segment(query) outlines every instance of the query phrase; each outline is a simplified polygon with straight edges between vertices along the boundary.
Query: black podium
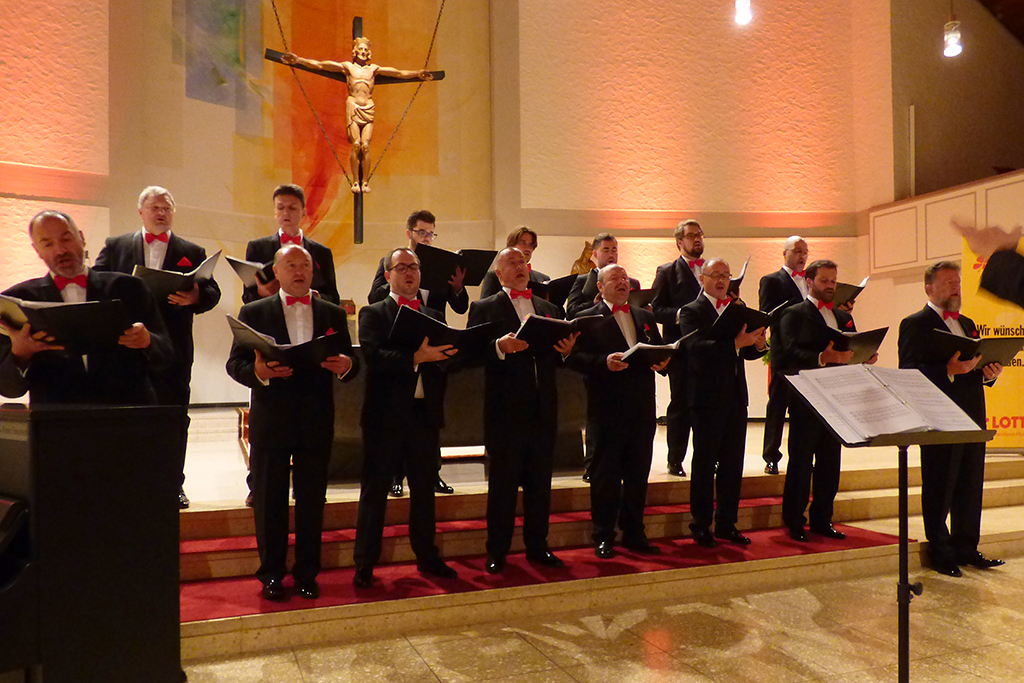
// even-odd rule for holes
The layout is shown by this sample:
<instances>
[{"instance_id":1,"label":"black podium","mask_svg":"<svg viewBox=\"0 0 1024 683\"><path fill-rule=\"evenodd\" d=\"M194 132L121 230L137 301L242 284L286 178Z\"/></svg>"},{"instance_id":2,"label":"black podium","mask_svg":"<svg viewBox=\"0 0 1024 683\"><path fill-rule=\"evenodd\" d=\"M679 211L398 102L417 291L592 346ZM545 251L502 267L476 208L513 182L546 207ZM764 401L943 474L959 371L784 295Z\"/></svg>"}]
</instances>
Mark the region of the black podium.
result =
<instances>
[{"instance_id":1,"label":"black podium","mask_svg":"<svg viewBox=\"0 0 1024 683\"><path fill-rule=\"evenodd\" d=\"M27 502L28 521L0 558L0 671L28 670L31 679L52 683L95 683L114 681L158 683L177 683L180 679L179 555L176 456L182 407L68 407L32 409L10 404L0 408L0 497Z\"/></svg>"}]
</instances>

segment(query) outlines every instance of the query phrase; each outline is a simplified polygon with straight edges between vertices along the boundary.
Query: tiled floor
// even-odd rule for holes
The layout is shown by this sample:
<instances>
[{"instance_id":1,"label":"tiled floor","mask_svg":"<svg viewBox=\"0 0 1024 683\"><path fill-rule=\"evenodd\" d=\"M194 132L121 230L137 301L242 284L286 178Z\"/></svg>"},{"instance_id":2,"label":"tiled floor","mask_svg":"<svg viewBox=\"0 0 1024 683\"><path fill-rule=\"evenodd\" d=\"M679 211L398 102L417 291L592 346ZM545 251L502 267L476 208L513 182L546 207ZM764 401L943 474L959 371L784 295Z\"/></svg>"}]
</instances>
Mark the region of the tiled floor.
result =
<instances>
[{"instance_id":1,"label":"tiled floor","mask_svg":"<svg viewBox=\"0 0 1024 683\"><path fill-rule=\"evenodd\" d=\"M395 638L383 632L378 639L248 657L185 662L191 683L322 682L396 683L489 681L495 683L671 683L692 681L785 683L790 681L869 682L895 680L897 665L895 583L891 575L769 592L619 607L604 612L582 611ZM1017 681L1024 679L1024 563L1013 562L992 571L967 570L961 579L924 575L926 590L911 606L911 674L914 682Z\"/></svg>"}]
</instances>

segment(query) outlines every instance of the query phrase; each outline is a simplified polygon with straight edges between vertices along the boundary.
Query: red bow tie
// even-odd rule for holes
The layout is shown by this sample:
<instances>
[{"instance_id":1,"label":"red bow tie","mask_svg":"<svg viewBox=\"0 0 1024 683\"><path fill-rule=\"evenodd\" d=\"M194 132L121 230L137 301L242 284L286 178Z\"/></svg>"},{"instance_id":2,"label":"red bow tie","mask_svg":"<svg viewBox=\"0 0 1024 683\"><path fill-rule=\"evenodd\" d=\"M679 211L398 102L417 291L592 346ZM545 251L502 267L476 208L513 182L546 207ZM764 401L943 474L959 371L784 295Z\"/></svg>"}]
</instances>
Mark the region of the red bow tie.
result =
<instances>
[{"instance_id":1,"label":"red bow tie","mask_svg":"<svg viewBox=\"0 0 1024 683\"><path fill-rule=\"evenodd\" d=\"M310 293L301 297L293 297L286 294L285 301L286 305L290 306L296 303L300 303L308 306L311 302L311 298Z\"/></svg>"},{"instance_id":2,"label":"red bow tie","mask_svg":"<svg viewBox=\"0 0 1024 683\"><path fill-rule=\"evenodd\" d=\"M80 275L72 278L65 278L59 275L55 275L53 278L55 284L60 291L62 291L70 284L75 284L83 288L83 289L87 287L87 277L84 273Z\"/></svg>"},{"instance_id":3,"label":"red bow tie","mask_svg":"<svg viewBox=\"0 0 1024 683\"><path fill-rule=\"evenodd\" d=\"M805 277L806 272L805 270L795 271L795 269L792 273L793 278L794 277Z\"/></svg>"},{"instance_id":4,"label":"red bow tie","mask_svg":"<svg viewBox=\"0 0 1024 683\"><path fill-rule=\"evenodd\" d=\"M953 320L958 320L959 316L959 312L943 311L942 316L943 320L950 318L955 319Z\"/></svg>"},{"instance_id":5,"label":"red bow tie","mask_svg":"<svg viewBox=\"0 0 1024 683\"><path fill-rule=\"evenodd\" d=\"M144 233L144 237L147 244L150 244L154 241L159 241L167 243L169 239L168 233L155 234L145 231Z\"/></svg>"},{"instance_id":6,"label":"red bow tie","mask_svg":"<svg viewBox=\"0 0 1024 683\"><path fill-rule=\"evenodd\" d=\"M723 299L716 299L715 303L716 307L716 310L727 305L733 301L727 297Z\"/></svg>"},{"instance_id":7,"label":"red bow tie","mask_svg":"<svg viewBox=\"0 0 1024 683\"><path fill-rule=\"evenodd\" d=\"M398 296L398 302L400 306L407 306L411 308L416 311L419 311L420 305L421 302L417 299L413 299L411 300L401 296Z\"/></svg>"},{"instance_id":8,"label":"red bow tie","mask_svg":"<svg viewBox=\"0 0 1024 683\"><path fill-rule=\"evenodd\" d=\"M621 311L629 314L629 305L627 304L625 305L613 305L612 310L613 314Z\"/></svg>"},{"instance_id":9,"label":"red bow tie","mask_svg":"<svg viewBox=\"0 0 1024 683\"><path fill-rule=\"evenodd\" d=\"M528 300L532 300L532 290L529 289L522 291L511 289L511 299L514 300L518 298L524 298Z\"/></svg>"},{"instance_id":10,"label":"red bow tie","mask_svg":"<svg viewBox=\"0 0 1024 683\"><path fill-rule=\"evenodd\" d=\"M705 263L704 259L696 259L694 260L687 260L688 265L691 270L695 267L694 266L702 267Z\"/></svg>"},{"instance_id":11,"label":"red bow tie","mask_svg":"<svg viewBox=\"0 0 1024 683\"><path fill-rule=\"evenodd\" d=\"M301 246L302 242L301 235L292 236L282 233L280 235L280 242L282 246L290 244Z\"/></svg>"},{"instance_id":12,"label":"red bow tie","mask_svg":"<svg viewBox=\"0 0 1024 683\"><path fill-rule=\"evenodd\" d=\"M826 308L830 310L834 310L833 309L834 302L829 302L827 303L823 301L818 301L817 305L818 309Z\"/></svg>"}]
</instances>

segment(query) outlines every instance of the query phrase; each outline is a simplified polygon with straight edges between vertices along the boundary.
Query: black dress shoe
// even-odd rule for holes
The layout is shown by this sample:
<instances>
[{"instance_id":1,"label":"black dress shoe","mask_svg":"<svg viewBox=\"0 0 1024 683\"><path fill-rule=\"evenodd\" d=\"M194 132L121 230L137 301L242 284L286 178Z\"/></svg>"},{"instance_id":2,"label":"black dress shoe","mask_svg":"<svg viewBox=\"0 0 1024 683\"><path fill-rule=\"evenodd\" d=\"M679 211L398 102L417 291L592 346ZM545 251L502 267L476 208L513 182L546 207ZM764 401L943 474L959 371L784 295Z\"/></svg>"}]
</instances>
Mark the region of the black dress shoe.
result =
<instances>
[{"instance_id":1,"label":"black dress shoe","mask_svg":"<svg viewBox=\"0 0 1024 683\"><path fill-rule=\"evenodd\" d=\"M585 471L582 476L582 481L589 483L591 480L591 474L589 471Z\"/></svg>"},{"instance_id":2,"label":"black dress shoe","mask_svg":"<svg viewBox=\"0 0 1024 683\"><path fill-rule=\"evenodd\" d=\"M771 475L779 475L780 471L777 463L767 463L764 469L764 473Z\"/></svg>"},{"instance_id":3,"label":"black dress shoe","mask_svg":"<svg viewBox=\"0 0 1024 683\"><path fill-rule=\"evenodd\" d=\"M612 558L616 555L612 541L600 541L595 546L595 556L601 559L608 559Z\"/></svg>"},{"instance_id":4,"label":"black dress shoe","mask_svg":"<svg viewBox=\"0 0 1024 683\"><path fill-rule=\"evenodd\" d=\"M712 548L718 546L711 532L708 528L691 528L694 542L701 547Z\"/></svg>"},{"instance_id":5,"label":"black dress shoe","mask_svg":"<svg viewBox=\"0 0 1024 683\"><path fill-rule=\"evenodd\" d=\"M245 500L245 505L248 509L253 507L253 494L251 491L247 496Z\"/></svg>"},{"instance_id":6,"label":"black dress shoe","mask_svg":"<svg viewBox=\"0 0 1024 683\"><path fill-rule=\"evenodd\" d=\"M537 552L526 552L526 558L529 562L552 568L562 568L565 566L563 561L556 556L549 550Z\"/></svg>"},{"instance_id":7,"label":"black dress shoe","mask_svg":"<svg viewBox=\"0 0 1024 683\"><path fill-rule=\"evenodd\" d=\"M184 488L180 488L179 493L179 509L188 509L190 505L190 502L183 489Z\"/></svg>"},{"instance_id":8,"label":"black dress shoe","mask_svg":"<svg viewBox=\"0 0 1024 683\"><path fill-rule=\"evenodd\" d=\"M803 527L798 528L789 528L789 535L791 539L796 541L803 542L807 542L808 538L807 534Z\"/></svg>"},{"instance_id":9,"label":"black dress shoe","mask_svg":"<svg viewBox=\"0 0 1024 683\"><path fill-rule=\"evenodd\" d=\"M685 477L686 473L681 464L675 465L670 463L668 467L668 474L679 477Z\"/></svg>"},{"instance_id":10,"label":"black dress shoe","mask_svg":"<svg viewBox=\"0 0 1024 683\"><path fill-rule=\"evenodd\" d=\"M456 570L448 565L440 558L432 558L432 559L419 562L417 564L418 571L423 574L445 579L455 579L458 575Z\"/></svg>"},{"instance_id":11,"label":"black dress shoe","mask_svg":"<svg viewBox=\"0 0 1024 683\"><path fill-rule=\"evenodd\" d=\"M261 597L266 600L274 602L284 602L288 600L288 595L280 579L271 579L263 585L261 592Z\"/></svg>"},{"instance_id":12,"label":"black dress shoe","mask_svg":"<svg viewBox=\"0 0 1024 683\"><path fill-rule=\"evenodd\" d=\"M401 479L397 479L393 482L389 492L389 496L394 497L402 497L404 492L403 483Z\"/></svg>"},{"instance_id":13,"label":"black dress shoe","mask_svg":"<svg viewBox=\"0 0 1024 683\"><path fill-rule=\"evenodd\" d=\"M720 530L717 527L714 533L715 538L742 545L750 545L752 541L749 537L747 537L734 527L730 529Z\"/></svg>"},{"instance_id":14,"label":"black dress shoe","mask_svg":"<svg viewBox=\"0 0 1024 683\"><path fill-rule=\"evenodd\" d=\"M435 492L442 494L454 494L454 489L445 482L443 480L439 475L435 484Z\"/></svg>"},{"instance_id":15,"label":"black dress shoe","mask_svg":"<svg viewBox=\"0 0 1024 683\"><path fill-rule=\"evenodd\" d=\"M321 594L319 584L315 580L295 582L297 592L300 597L310 600L315 600L319 598Z\"/></svg>"},{"instance_id":16,"label":"black dress shoe","mask_svg":"<svg viewBox=\"0 0 1024 683\"><path fill-rule=\"evenodd\" d=\"M362 568L357 568L353 578L353 586L358 589L366 589L372 587L374 580L372 567L360 567Z\"/></svg>"},{"instance_id":17,"label":"black dress shoe","mask_svg":"<svg viewBox=\"0 0 1024 683\"><path fill-rule=\"evenodd\" d=\"M970 566L981 569L987 569L1005 565L1003 560L987 558L978 551L971 555L958 557L956 563L962 566Z\"/></svg>"},{"instance_id":18,"label":"black dress shoe","mask_svg":"<svg viewBox=\"0 0 1024 683\"><path fill-rule=\"evenodd\" d=\"M622 546L632 552L644 555L656 555L661 553L661 549L657 546L653 544L646 538L640 539L623 540Z\"/></svg>"},{"instance_id":19,"label":"black dress shoe","mask_svg":"<svg viewBox=\"0 0 1024 683\"><path fill-rule=\"evenodd\" d=\"M932 567L937 573L952 577L962 577L962 572L955 562L940 562L932 565Z\"/></svg>"},{"instance_id":20,"label":"black dress shoe","mask_svg":"<svg viewBox=\"0 0 1024 683\"><path fill-rule=\"evenodd\" d=\"M504 557L488 556L485 567L488 574L496 574L502 572L506 565L506 561Z\"/></svg>"},{"instance_id":21,"label":"black dress shoe","mask_svg":"<svg viewBox=\"0 0 1024 683\"><path fill-rule=\"evenodd\" d=\"M827 526L820 527L816 526L809 527L811 532L817 535L836 540L842 540L846 538L846 534L835 529L833 525L830 524Z\"/></svg>"}]
</instances>

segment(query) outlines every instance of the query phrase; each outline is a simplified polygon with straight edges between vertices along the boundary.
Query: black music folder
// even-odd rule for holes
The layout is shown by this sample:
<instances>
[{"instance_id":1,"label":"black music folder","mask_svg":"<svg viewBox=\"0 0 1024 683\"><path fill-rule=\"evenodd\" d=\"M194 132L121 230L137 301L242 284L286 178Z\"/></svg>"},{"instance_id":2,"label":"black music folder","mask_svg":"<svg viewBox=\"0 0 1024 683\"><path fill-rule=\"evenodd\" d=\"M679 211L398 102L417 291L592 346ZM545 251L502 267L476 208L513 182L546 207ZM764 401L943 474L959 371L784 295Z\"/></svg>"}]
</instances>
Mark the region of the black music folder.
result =
<instances>
[{"instance_id":1,"label":"black music folder","mask_svg":"<svg viewBox=\"0 0 1024 683\"><path fill-rule=\"evenodd\" d=\"M656 292L652 289L630 290L628 301L629 305L639 308L647 308L652 302Z\"/></svg>"},{"instance_id":2,"label":"black music folder","mask_svg":"<svg viewBox=\"0 0 1024 683\"><path fill-rule=\"evenodd\" d=\"M225 256L226 260L246 287L256 286L258 281L261 283L266 284L274 279L273 266L273 261L263 264L234 258L230 256Z\"/></svg>"},{"instance_id":3,"label":"black music folder","mask_svg":"<svg viewBox=\"0 0 1024 683\"><path fill-rule=\"evenodd\" d=\"M717 339L734 339L745 324L748 332L761 328L767 328L771 321L770 315L755 308L748 307L736 302L732 302L727 306L712 326L711 335Z\"/></svg>"},{"instance_id":4,"label":"black music folder","mask_svg":"<svg viewBox=\"0 0 1024 683\"><path fill-rule=\"evenodd\" d=\"M55 339L56 343L83 353L116 347L119 337L132 326L121 300L91 301L76 303L26 301L0 294L0 316L8 325L20 329L27 321L34 331L45 331Z\"/></svg>"},{"instance_id":5,"label":"black music folder","mask_svg":"<svg viewBox=\"0 0 1024 683\"><path fill-rule=\"evenodd\" d=\"M516 334L516 338L526 342L533 348L548 348L567 338L579 330L576 321L568 321L556 318L548 318L531 313L523 322Z\"/></svg>"},{"instance_id":6,"label":"black music folder","mask_svg":"<svg viewBox=\"0 0 1024 683\"><path fill-rule=\"evenodd\" d=\"M885 327L863 332L841 332L833 331L834 349L838 351L854 350L854 355L848 364L852 365L866 362L877 352L889 328Z\"/></svg>"},{"instance_id":7,"label":"black music folder","mask_svg":"<svg viewBox=\"0 0 1024 683\"><path fill-rule=\"evenodd\" d=\"M466 271L463 286L478 286L490 268L498 252L494 250L476 249L464 249L454 252L423 244L417 244L415 251L420 261L421 279L420 287L429 290L447 287L450 279L455 275L456 268L461 267Z\"/></svg>"},{"instance_id":8,"label":"black music folder","mask_svg":"<svg viewBox=\"0 0 1024 683\"><path fill-rule=\"evenodd\" d=\"M960 360L969 360L980 354L982 358L977 365L978 369L994 361L1007 366L1024 347L1024 337L995 337L976 339L961 336L942 330L932 330L929 340L929 356L936 362L947 362L960 350Z\"/></svg>"},{"instance_id":9,"label":"black music folder","mask_svg":"<svg viewBox=\"0 0 1024 683\"><path fill-rule=\"evenodd\" d=\"M345 348L345 336L340 334L329 334L301 344L277 344L273 337L261 333L230 315L226 315L227 319L236 343L244 347L258 350L265 361L272 360L293 368L319 367L321 363L329 357L340 354Z\"/></svg>"},{"instance_id":10,"label":"black music folder","mask_svg":"<svg viewBox=\"0 0 1024 683\"><path fill-rule=\"evenodd\" d=\"M740 287L745 276L750 260L750 256L748 256L738 276L730 278L730 282L727 293L735 298L739 298L740 292Z\"/></svg>"},{"instance_id":11,"label":"black music folder","mask_svg":"<svg viewBox=\"0 0 1024 683\"><path fill-rule=\"evenodd\" d=\"M625 352L621 360L628 363L633 362L639 362L645 367L650 367L658 364L665 360L674 356L679 347L681 340L678 340L672 344L664 345L655 345L644 343L638 343Z\"/></svg>"},{"instance_id":12,"label":"black music folder","mask_svg":"<svg viewBox=\"0 0 1024 683\"><path fill-rule=\"evenodd\" d=\"M529 287L534 293L560 308L564 306L566 300L577 278L575 274L565 276L549 280L542 283L530 282Z\"/></svg>"},{"instance_id":13,"label":"black music folder","mask_svg":"<svg viewBox=\"0 0 1024 683\"><path fill-rule=\"evenodd\" d=\"M453 328L421 312L414 310L408 306L401 306L389 334L389 341L406 350L417 350L426 337L430 346L451 345L461 350L479 348L491 340L492 323L486 323L465 329Z\"/></svg>"},{"instance_id":14,"label":"black music folder","mask_svg":"<svg viewBox=\"0 0 1024 683\"><path fill-rule=\"evenodd\" d=\"M219 250L191 271L184 273L159 269L152 269L144 266L136 265L133 270L132 275L143 280L156 298L162 300L172 293L191 290L196 280L210 279L213 275L215 267L221 253Z\"/></svg>"},{"instance_id":15,"label":"black music folder","mask_svg":"<svg viewBox=\"0 0 1024 683\"><path fill-rule=\"evenodd\" d=\"M855 300L857 296L861 293L868 283L869 277L865 277L859 285L855 285L841 282L837 283L832 303L836 306L840 306Z\"/></svg>"}]
</instances>

